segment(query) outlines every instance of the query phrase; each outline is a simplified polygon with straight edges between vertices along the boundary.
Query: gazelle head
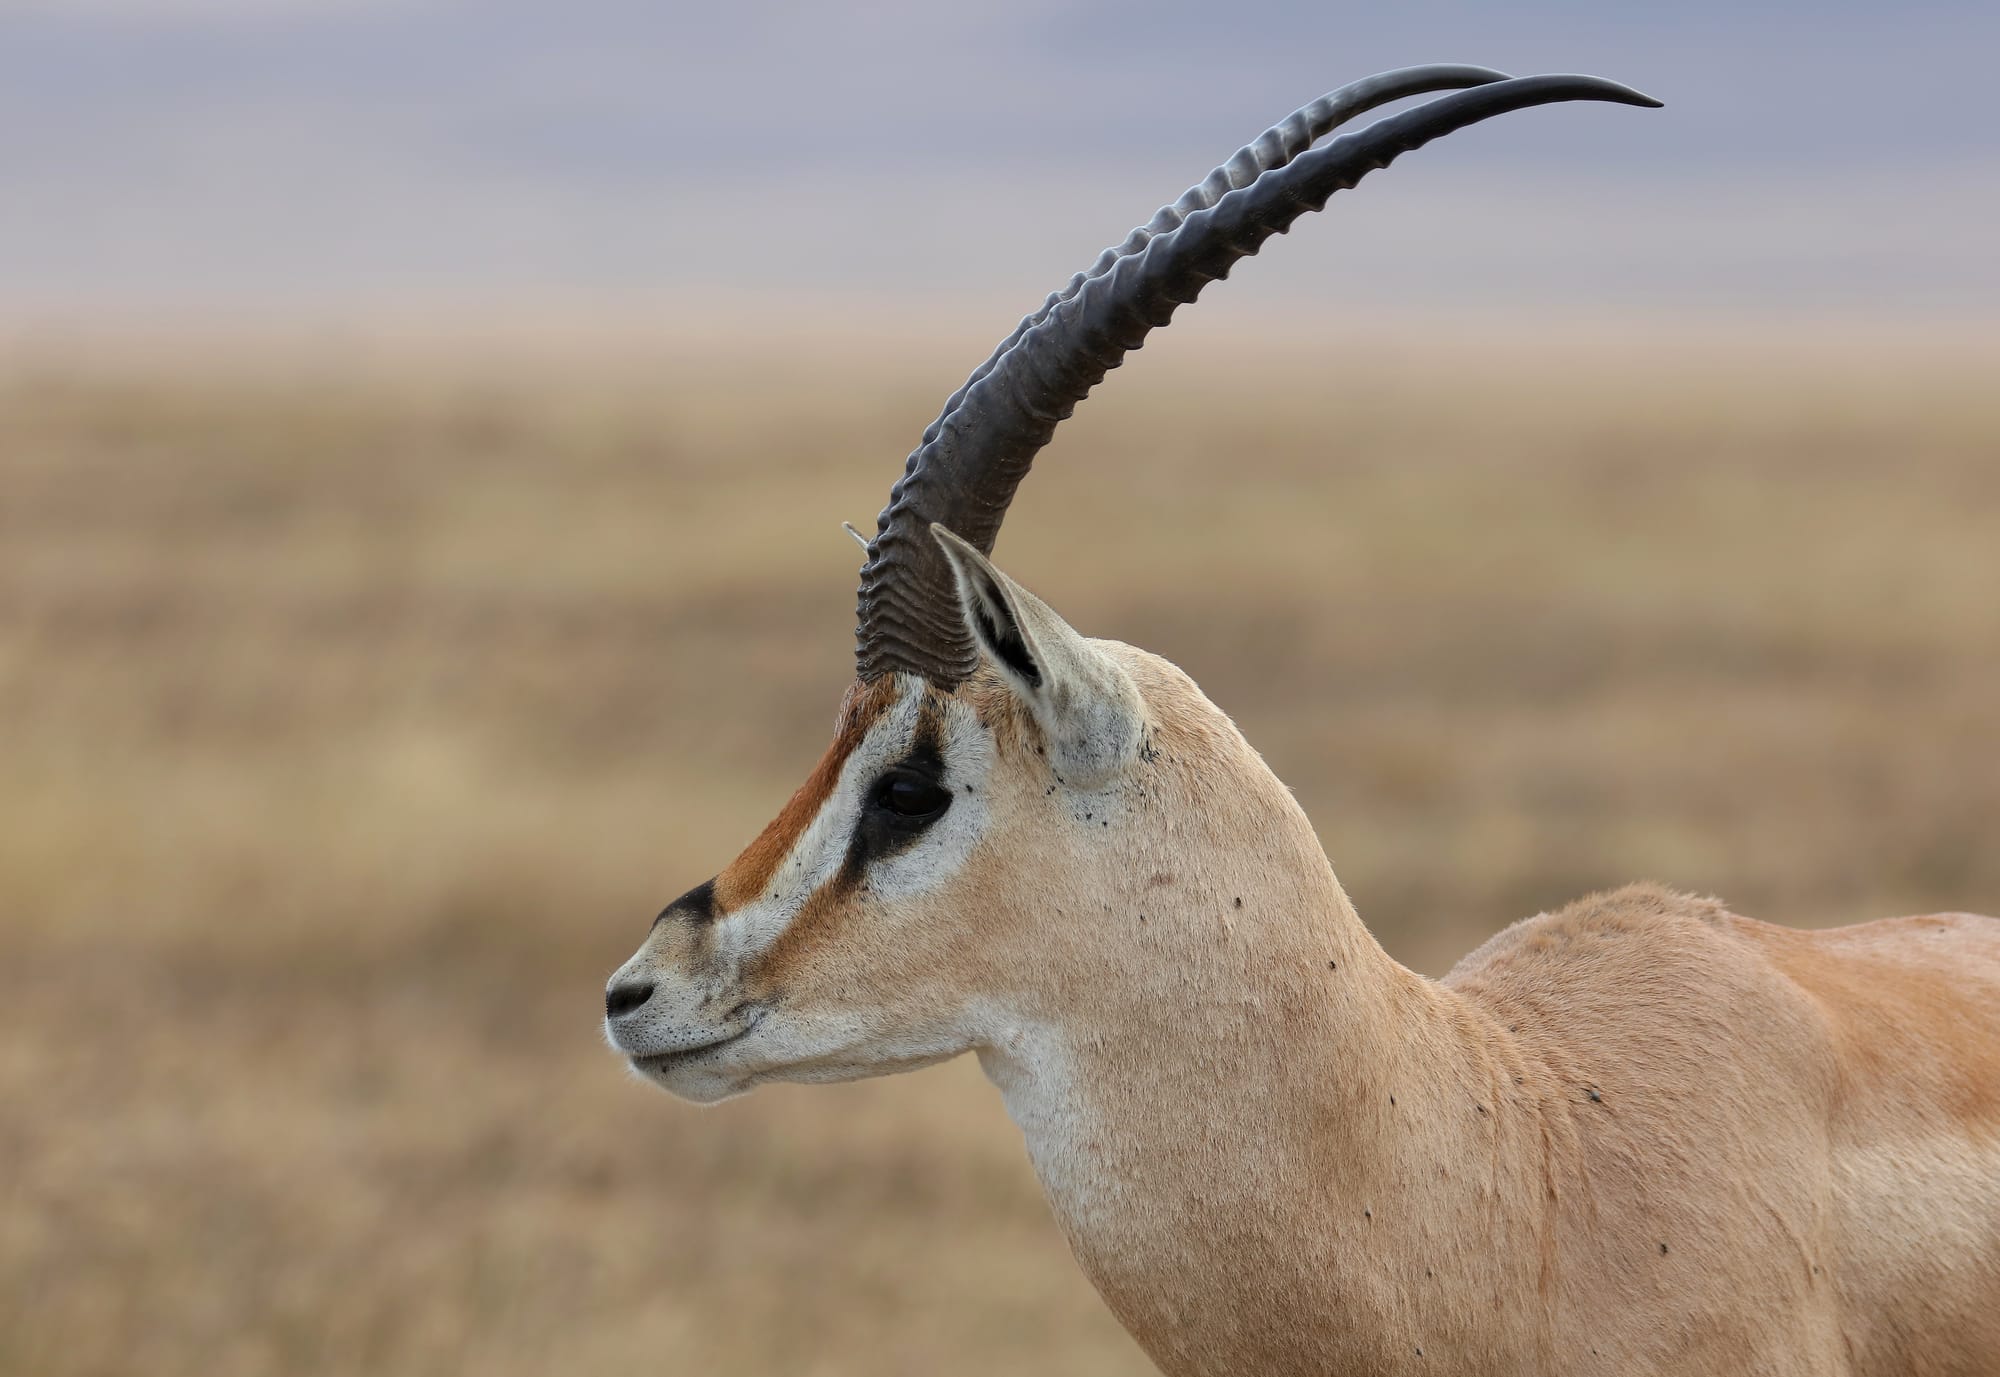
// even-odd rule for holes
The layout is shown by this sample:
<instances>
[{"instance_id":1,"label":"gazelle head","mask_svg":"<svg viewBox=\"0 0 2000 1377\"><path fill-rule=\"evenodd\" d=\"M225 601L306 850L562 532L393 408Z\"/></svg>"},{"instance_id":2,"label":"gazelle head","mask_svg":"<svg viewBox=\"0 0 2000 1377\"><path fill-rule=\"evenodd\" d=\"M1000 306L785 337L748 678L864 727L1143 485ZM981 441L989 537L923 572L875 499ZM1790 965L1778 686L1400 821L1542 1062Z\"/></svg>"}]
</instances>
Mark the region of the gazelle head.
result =
<instances>
[{"instance_id":1,"label":"gazelle head","mask_svg":"<svg viewBox=\"0 0 2000 1377\"><path fill-rule=\"evenodd\" d=\"M1211 957L1189 911L1226 911L1252 893L1333 885L1297 805L1230 724L1171 664L1126 645L1084 638L987 560L1014 491L1061 418L1157 324L1306 211L1400 154L1472 122L1531 105L1581 99L1656 104L1624 87L1590 77L1511 78L1479 67L1421 67L1386 73L1321 97L1247 146L1029 315L948 403L911 457L869 546L858 602L857 680L841 702L833 744L788 804L736 861L668 906L606 989L606 1034L643 1074L688 1099L713 1101L771 1079L834 1080L899 1070L1005 1044L1098 1000L1171 999L1175 970ZM1316 148L1319 139L1358 112L1439 89L1456 91Z\"/></svg>"},{"instance_id":2,"label":"gazelle head","mask_svg":"<svg viewBox=\"0 0 2000 1377\"><path fill-rule=\"evenodd\" d=\"M610 1036L644 1073L686 1097L711 1100L767 1078L835 1079L923 1065L1005 1036L1010 1022L1039 1017L1060 982L1090 969L1093 941L1111 958L1106 907L1127 908L1122 880L1147 849L1142 770L1158 718L1141 685L1182 711L1200 699L1164 662L1082 637L942 527L936 537L962 566L969 621L989 662L949 689L905 671L855 683L842 703L833 744L785 809L729 868L665 909L639 953L614 977L608 997Z\"/></svg>"}]
</instances>

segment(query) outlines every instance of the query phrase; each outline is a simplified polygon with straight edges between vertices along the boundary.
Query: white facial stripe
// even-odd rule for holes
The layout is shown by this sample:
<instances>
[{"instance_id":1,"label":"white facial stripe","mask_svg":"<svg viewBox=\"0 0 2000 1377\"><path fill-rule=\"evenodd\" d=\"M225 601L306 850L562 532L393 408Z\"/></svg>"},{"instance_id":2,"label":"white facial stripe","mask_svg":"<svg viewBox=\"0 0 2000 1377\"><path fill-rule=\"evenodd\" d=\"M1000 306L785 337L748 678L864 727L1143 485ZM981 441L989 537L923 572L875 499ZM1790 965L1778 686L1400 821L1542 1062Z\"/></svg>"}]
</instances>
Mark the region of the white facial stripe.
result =
<instances>
[{"instance_id":1,"label":"white facial stripe","mask_svg":"<svg viewBox=\"0 0 2000 1377\"><path fill-rule=\"evenodd\" d=\"M867 795L883 771L909 754L925 698L922 682L912 678L843 764L837 785L772 874L763 894L720 920L714 932L719 955L741 961L766 949L789 927L813 895L841 871ZM945 702L940 752L945 763L944 785L954 798L947 812L909 847L872 864L867 878L873 891L886 897L904 897L933 889L961 867L984 829L989 813L986 790L993 754L991 739L970 708L954 700Z\"/></svg>"}]
</instances>

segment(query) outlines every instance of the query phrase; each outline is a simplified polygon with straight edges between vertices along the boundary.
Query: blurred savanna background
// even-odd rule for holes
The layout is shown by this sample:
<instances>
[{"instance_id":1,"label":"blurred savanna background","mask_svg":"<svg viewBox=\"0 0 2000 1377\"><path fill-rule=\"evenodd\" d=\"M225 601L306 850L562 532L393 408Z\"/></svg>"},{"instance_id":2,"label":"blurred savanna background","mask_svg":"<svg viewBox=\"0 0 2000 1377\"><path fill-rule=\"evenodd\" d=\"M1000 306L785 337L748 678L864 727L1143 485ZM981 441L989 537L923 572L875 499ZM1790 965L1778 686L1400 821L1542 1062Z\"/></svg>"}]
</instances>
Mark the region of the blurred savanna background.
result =
<instances>
[{"instance_id":1,"label":"blurred savanna background","mask_svg":"<svg viewBox=\"0 0 2000 1377\"><path fill-rule=\"evenodd\" d=\"M690 6L470 0L0 0L0 905L0 1373L1139 1373L1148 1369L1069 1262L998 1100L969 1063L849 1088L776 1089L701 1112L631 1082L598 1038L601 987L662 903L733 856L817 759L850 669L854 547L935 407L1022 311L1261 127L1341 80L1418 60L1603 71L1667 99L1664 112L1574 106L1513 116L1409 157L1247 263L1084 405L1025 485L997 557L1085 631L1142 643L1188 668L1298 792L1363 915L1393 954L1434 975L1504 922L1638 876L1721 895L1746 914L1811 926L1942 907L2000 911L2000 119L1978 102L2000 20L1989 8L1683 4L1647 16L1545 3L1348 13L1308 5Z\"/></svg>"}]
</instances>

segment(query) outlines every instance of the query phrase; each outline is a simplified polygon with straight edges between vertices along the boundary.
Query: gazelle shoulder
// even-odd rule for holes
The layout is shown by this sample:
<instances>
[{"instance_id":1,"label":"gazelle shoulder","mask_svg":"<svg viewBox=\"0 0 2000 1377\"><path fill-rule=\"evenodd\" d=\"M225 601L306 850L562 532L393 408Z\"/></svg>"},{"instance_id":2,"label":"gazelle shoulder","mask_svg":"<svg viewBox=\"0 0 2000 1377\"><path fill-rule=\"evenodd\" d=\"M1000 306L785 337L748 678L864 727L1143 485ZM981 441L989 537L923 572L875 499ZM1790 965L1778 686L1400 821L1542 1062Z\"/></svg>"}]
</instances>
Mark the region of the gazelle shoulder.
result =
<instances>
[{"instance_id":1,"label":"gazelle shoulder","mask_svg":"<svg viewBox=\"0 0 2000 1377\"><path fill-rule=\"evenodd\" d=\"M1738 941L1740 920L1718 900L1679 892L1654 883L1643 882L1589 895L1560 909L1514 922L1460 960L1445 977L1445 984L1467 989L1546 974L1573 964L1594 966L1616 957L1653 961L1673 951L1709 950Z\"/></svg>"}]
</instances>

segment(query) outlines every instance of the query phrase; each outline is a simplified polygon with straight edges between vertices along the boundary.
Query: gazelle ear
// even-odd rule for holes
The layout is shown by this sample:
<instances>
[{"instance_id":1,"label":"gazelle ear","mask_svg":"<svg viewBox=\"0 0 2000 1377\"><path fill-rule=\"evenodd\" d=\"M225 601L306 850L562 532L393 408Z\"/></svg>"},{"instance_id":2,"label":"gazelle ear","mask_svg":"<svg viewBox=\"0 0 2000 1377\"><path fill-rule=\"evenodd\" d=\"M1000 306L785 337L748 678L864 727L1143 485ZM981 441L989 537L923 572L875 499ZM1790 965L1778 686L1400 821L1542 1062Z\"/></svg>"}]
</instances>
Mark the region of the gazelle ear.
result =
<instances>
[{"instance_id":1,"label":"gazelle ear","mask_svg":"<svg viewBox=\"0 0 2000 1377\"><path fill-rule=\"evenodd\" d=\"M1103 782L1135 758L1143 732L1143 702L1126 672L1101 648L1078 634L1053 611L993 565L980 551L940 524L930 528L953 569L961 612L972 639L1040 725L1065 780L1087 788Z\"/></svg>"}]
</instances>

